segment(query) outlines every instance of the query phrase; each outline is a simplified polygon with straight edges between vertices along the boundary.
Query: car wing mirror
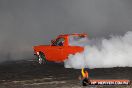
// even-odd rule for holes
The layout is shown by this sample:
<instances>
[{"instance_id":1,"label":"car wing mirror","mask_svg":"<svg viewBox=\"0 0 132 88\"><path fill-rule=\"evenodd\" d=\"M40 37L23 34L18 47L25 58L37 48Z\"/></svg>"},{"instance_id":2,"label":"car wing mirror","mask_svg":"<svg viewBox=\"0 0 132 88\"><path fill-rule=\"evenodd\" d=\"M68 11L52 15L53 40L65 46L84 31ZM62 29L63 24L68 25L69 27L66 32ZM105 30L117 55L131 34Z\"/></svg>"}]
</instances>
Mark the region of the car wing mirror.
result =
<instances>
[{"instance_id":1,"label":"car wing mirror","mask_svg":"<svg viewBox=\"0 0 132 88\"><path fill-rule=\"evenodd\" d=\"M51 40L51 45L54 45L55 41L56 40Z\"/></svg>"}]
</instances>

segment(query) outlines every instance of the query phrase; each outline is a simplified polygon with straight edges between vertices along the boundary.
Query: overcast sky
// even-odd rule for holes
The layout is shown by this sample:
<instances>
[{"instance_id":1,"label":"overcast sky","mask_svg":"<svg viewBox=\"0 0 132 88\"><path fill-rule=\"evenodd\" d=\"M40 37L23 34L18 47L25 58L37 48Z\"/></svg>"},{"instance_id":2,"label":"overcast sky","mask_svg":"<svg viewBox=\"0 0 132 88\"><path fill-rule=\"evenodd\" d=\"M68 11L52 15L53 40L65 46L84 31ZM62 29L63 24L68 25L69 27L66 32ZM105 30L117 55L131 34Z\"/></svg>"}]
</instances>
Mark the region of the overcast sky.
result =
<instances>
[{"instance_id":1,"label":"overcast sky","mask_svg":"<svg viewBox=\"0 0 132 88\"><path fill-rule=\"evenodd\" d=\"M91 37L89 38L103 37L107 37L111 34L116 34L121 35L128 31L132 31L132 0L0 0L0 53L1 57L0 59L7 58L26 58L26 57L31 55L32 47L33 45L44 44L48 44L50 40L54 38L58 35L64 33L86 33Z\"/></svg>"}]
</instances>

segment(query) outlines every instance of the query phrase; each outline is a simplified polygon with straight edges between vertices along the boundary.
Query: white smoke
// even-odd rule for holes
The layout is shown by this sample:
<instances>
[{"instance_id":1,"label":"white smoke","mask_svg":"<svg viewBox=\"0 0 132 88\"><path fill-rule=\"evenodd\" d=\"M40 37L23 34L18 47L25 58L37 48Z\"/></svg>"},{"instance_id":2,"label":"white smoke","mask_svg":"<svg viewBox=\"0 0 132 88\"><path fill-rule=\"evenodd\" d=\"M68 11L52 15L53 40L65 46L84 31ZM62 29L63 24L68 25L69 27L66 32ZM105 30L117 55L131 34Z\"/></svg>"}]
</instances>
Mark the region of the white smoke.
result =
<instances>
[{"instance_id":1,"label":"white smoke","mask_svg":"<svg viewBox=\"0 0 132 88\"><path fill-rule=\"evenodd\" d=\"M85 46L90 44L88 38L86 37L80 38L76 36L69 36L69 45L72 46Z\"/></svg>"},{"instance_id":2,"label":"white smoke","mask_svg":"<svg viewBox=\"0 0 132 88\"><path fill-rule=\"evenodd\" d=\"M120 67L132 67L132 32L130 31L123 36L117 36L111 35L109 39L100 38L102 39L94 39L88 40L85 42L84 46L84 51L81 53L77 53L74 55L69 55L68 59L64 62L65 67L68 68L74 68L79 69L83 67L88 68L103 68ZM72 41L71 44L73 43ZM85 45L86 44L87 42L87 45Z\"/></svg>"}]
</instances>

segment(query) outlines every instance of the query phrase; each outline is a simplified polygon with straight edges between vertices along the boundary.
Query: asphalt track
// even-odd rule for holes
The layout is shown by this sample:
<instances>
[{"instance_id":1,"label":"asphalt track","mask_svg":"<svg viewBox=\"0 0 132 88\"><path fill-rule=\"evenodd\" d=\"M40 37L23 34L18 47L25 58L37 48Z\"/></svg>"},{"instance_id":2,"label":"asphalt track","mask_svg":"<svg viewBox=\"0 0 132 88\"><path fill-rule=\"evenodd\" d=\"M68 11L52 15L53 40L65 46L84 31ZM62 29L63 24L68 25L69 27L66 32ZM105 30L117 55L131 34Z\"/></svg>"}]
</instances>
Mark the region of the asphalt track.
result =
<instances>
[{"instance_id":1,"label":"asphalt track","mask_svg":"<svg viewBox=\"0 0 132 88\"><path fill-rule=\"evenodd\" d=\"M64 66L63 64L53 63L49 63L41 65L33 61L29 60L22 60L20 61L15 61L5 62L0 64L0 88L83 88L79 79L78 81L78 78L80 74L80 70L78 69L70 69L64 68ZM117 68L105 68L91 69L87 69L90 75L90 79L127 79L132 80L132 68L128 67L123 68L119 67L115 67ZM88 86L85 88L132 88L132 85L127 85L129 86Z\"/></svg>"}]
</instances>

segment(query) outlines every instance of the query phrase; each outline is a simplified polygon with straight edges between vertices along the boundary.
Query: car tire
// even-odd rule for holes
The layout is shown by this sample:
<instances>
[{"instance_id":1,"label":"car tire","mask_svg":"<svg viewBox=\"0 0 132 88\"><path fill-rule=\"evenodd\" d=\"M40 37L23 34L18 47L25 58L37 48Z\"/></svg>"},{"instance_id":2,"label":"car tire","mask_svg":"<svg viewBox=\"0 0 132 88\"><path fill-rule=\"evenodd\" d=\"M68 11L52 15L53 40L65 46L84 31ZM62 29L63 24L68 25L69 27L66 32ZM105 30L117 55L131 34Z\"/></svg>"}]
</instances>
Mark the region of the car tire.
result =
<instances>
[{"instance_id":1,"label":"car tire","mask_svg":"<svg viewBox=\"0 0 132 88\"><path fill-rule=\"evenodd\" d=\"M39 60L38 58L39 64L45 64L46 62L46 58L44 53L43 52L39 52Z\"/></svg>"},{"instance_id":2,"label":"car tire","mask_svg":"<svg viewBox=\"0 0 132 88\"><path fill-rule=\"evenodd\" d=\"M39 64L45 64L46 62L46 58L43 52L39 52L39 55L36 55L36 59Z\"/></svg>"}]
</instances>

